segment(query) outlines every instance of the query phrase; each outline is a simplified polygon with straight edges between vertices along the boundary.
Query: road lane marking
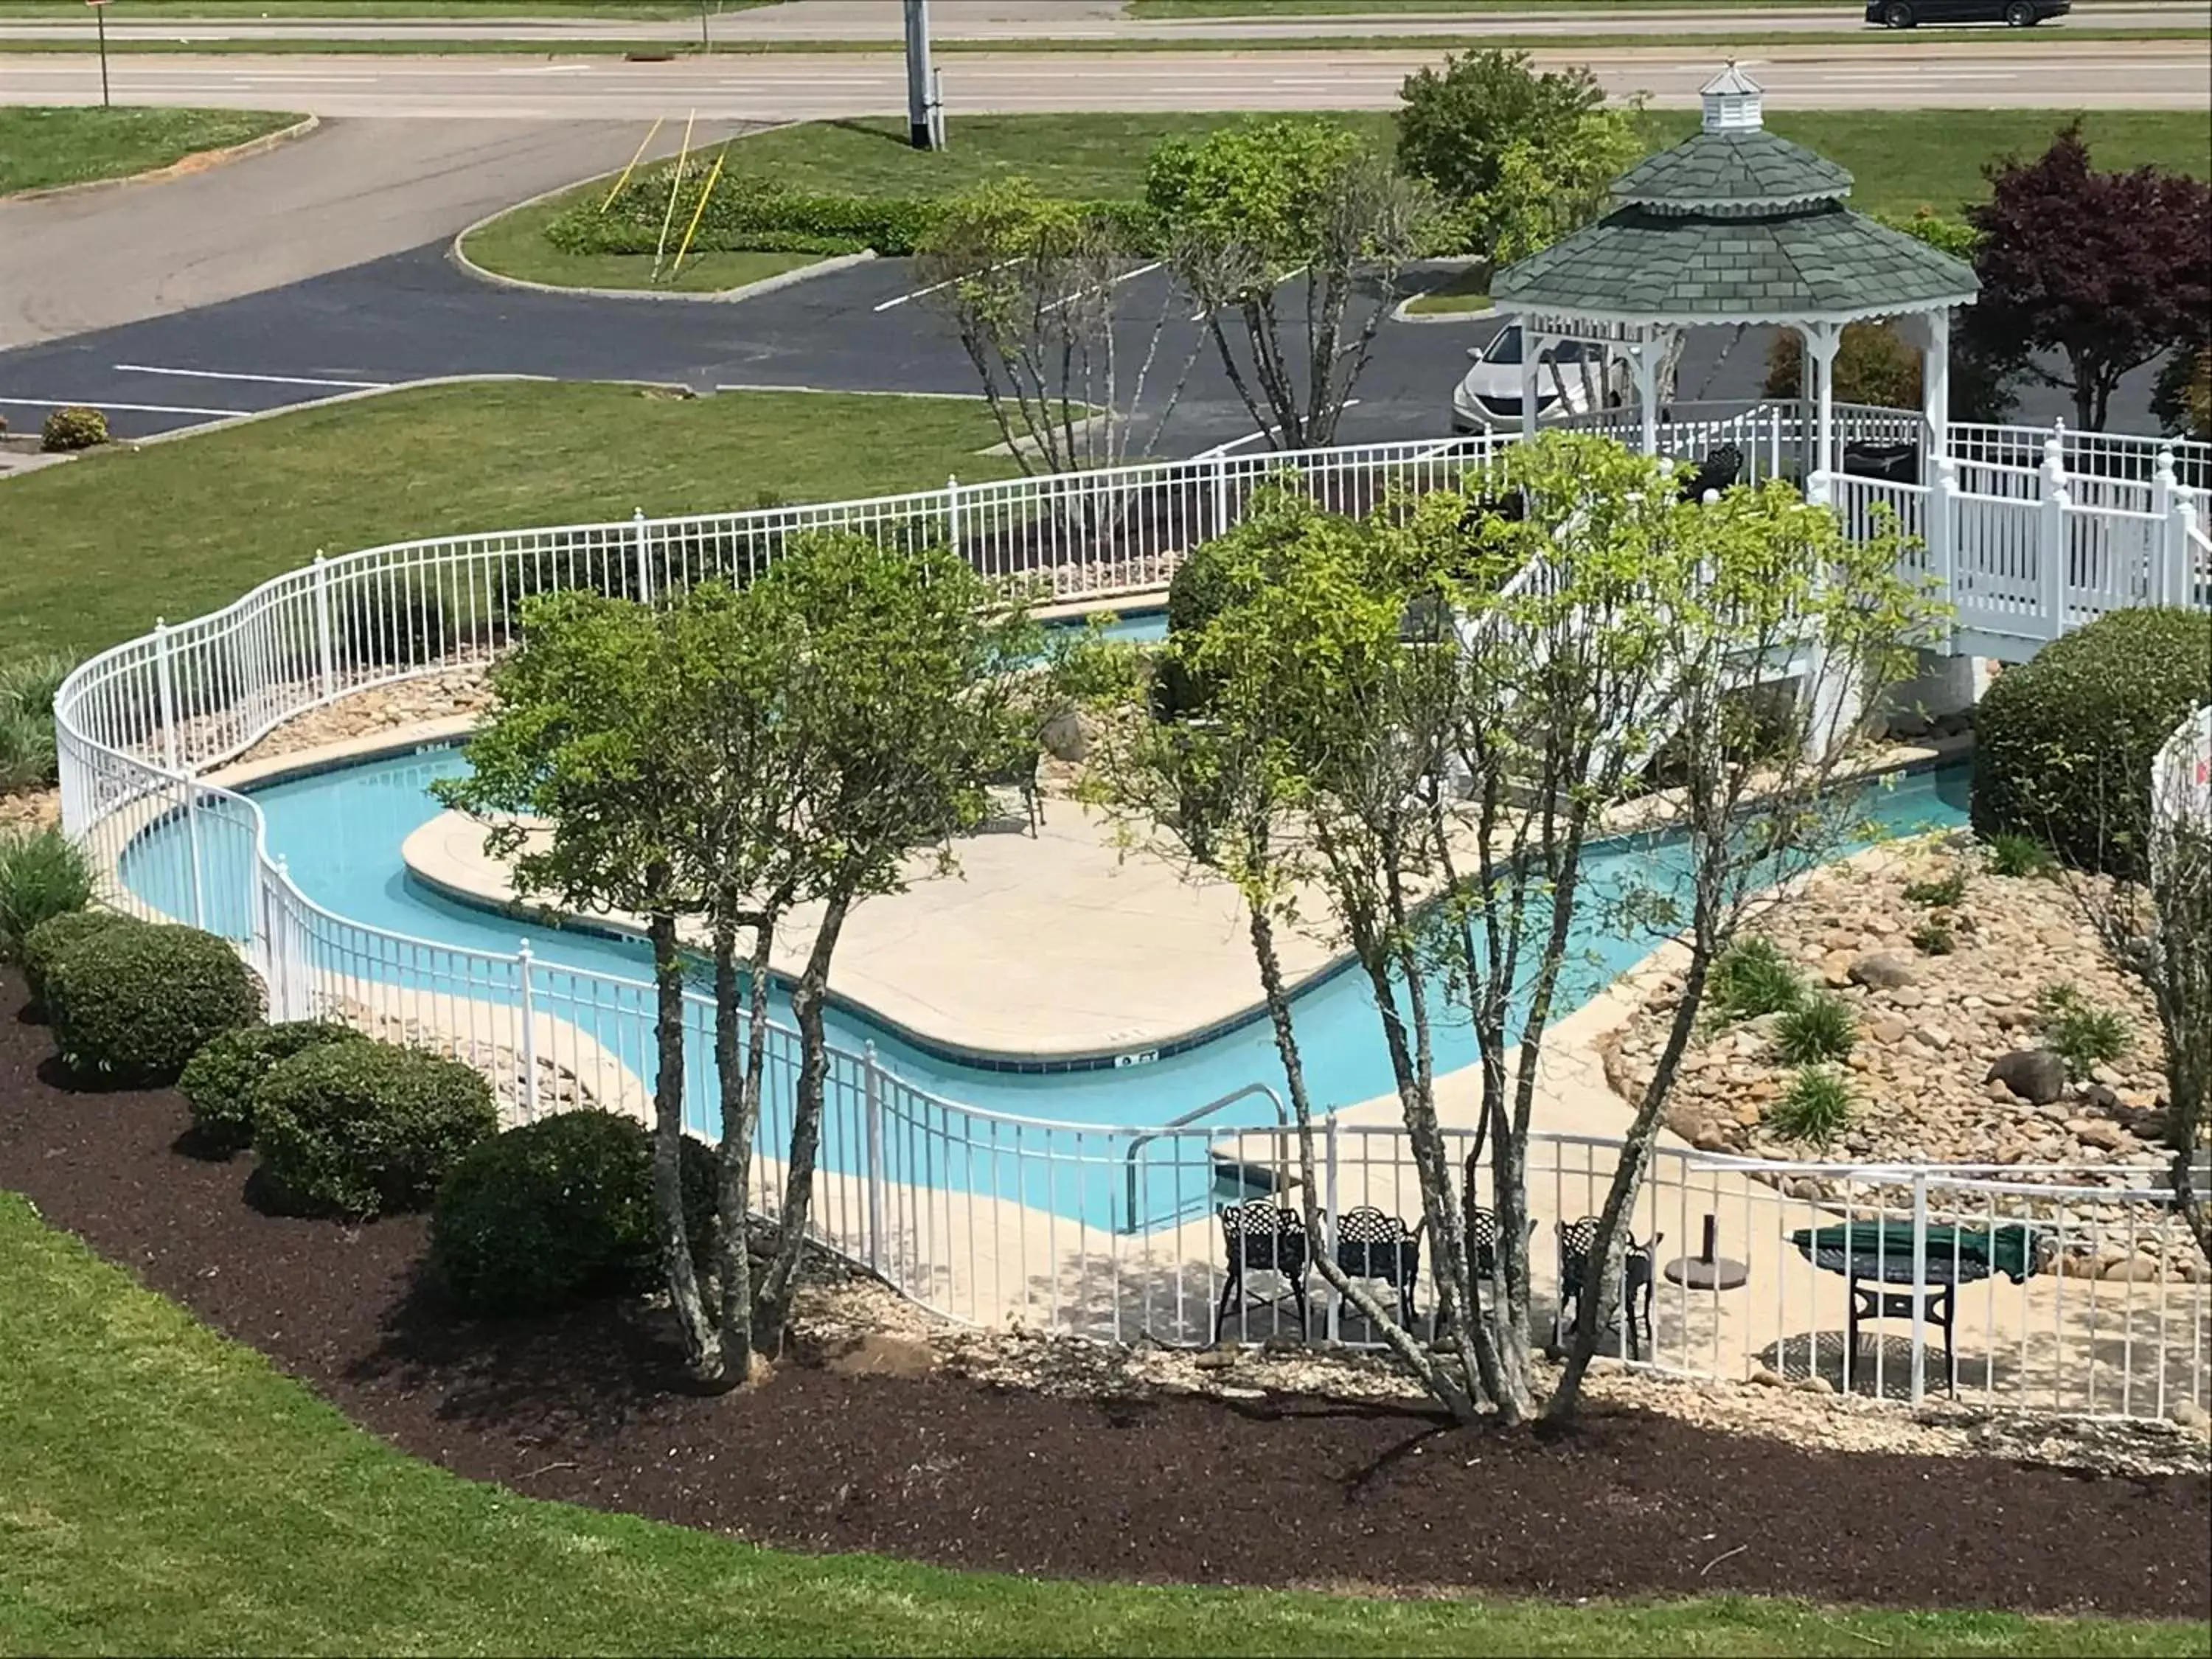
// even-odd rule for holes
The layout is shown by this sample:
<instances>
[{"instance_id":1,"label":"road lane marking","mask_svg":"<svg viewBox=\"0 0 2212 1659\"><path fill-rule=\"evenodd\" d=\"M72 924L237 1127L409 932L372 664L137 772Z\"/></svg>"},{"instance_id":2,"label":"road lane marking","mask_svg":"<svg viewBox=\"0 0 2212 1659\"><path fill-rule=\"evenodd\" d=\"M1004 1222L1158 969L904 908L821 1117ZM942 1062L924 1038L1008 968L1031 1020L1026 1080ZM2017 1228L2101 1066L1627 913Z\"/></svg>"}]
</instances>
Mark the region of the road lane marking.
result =
<instances>
[{"instance_id":1,"label":"road lane marking","mask_svg":"<svg viewBox=\"0 0 2212 1659\"><path fill-rule=\"evenodd\" d=\"M187 415L226 417L262 412L254 410L185 406L158 405L71 398L42 399L0 397L0 405L52 409L66 407L93 407L103 411L137 412Z\"/></svg>"},{"instance_id":2,"label":"road lane marking","mask_svg":"<svg viewBox=\"0 0 2212 1659\"><path fill-rule=\"evenodd\" d=\"M116 372L235 381L353 389L380 389L392 384L389 381L332 379L212 371L119 363L112 366Z\"/></svg>"}]
</instances>

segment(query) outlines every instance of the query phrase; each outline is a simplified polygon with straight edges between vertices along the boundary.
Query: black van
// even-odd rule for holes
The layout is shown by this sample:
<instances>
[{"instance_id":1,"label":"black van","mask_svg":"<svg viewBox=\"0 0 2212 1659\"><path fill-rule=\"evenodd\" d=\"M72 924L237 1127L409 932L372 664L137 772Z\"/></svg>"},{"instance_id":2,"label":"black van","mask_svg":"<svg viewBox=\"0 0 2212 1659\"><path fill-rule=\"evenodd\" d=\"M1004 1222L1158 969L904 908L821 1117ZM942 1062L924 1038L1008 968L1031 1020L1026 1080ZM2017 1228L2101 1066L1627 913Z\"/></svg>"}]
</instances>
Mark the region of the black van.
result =
<instances>
[{"instance_id":1,"label":"black van","mask_svg":"<svg viewBox=\"0 0 2212 1659\"><path fill-rule=\"evenodd\" d=\"M2029 27L2048 18L2069 14L2072 0L1870 0L1865 9L1865 21L1896 29L1911 28L1922 23L2002 22L2014 27Z\"/></svg>"}]
</instances>

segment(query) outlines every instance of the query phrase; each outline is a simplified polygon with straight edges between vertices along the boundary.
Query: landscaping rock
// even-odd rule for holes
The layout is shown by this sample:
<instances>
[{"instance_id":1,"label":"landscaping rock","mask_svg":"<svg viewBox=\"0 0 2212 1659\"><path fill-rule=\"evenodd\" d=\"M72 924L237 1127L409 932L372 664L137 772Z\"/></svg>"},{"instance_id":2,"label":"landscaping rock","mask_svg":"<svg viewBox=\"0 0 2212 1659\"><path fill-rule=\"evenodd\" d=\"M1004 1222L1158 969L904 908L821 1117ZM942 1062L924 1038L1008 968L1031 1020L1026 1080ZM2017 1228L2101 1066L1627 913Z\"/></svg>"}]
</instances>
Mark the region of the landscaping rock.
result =
<instances>
[{"instance_id":1,"label":"landscaping rock","mask_svg":"<svg viewBox=\"0 0 2212 1659\"><path fill-rule=\"evenodd\" d=\"M2056 1103L2064 1092L2066 1079L2063 1062L2057 1054L2039 1048L2015 1051L2002 1057L1990 1067L1986 1079L2002 1083L2018 1098L2040 1106Z\"/></svg>"},{"instance_id":2,"label":"landscaping rock","mask_svg":"<svg viewBox=\"0 0 2212 1659\"><path fill-rule=\"evenodd\" d=\"M1901 957L1886 951L1861 956L1851 963L1846 974L1850 982L1872 989L1893 990L1911 985L1915 976L1912 968Z\"/></svg>"}]
</instances>

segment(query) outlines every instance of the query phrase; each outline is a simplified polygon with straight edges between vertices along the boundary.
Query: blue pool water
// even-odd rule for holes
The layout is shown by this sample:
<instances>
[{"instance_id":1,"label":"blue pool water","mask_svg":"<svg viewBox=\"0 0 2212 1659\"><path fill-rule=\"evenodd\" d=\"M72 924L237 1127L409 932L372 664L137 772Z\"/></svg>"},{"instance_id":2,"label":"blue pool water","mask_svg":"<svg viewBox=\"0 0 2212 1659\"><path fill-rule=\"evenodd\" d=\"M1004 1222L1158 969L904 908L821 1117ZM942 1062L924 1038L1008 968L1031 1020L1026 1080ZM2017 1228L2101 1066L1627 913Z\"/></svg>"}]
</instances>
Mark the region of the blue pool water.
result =
<instances>
[{"instance_id":1,"label":"blue pool water","mask_svg":"<svg viewBox=\"0 0 2212 1659\"><path fill-rule=\"evenodd\" d=\"M375 928L451 945L511 954L526 938L541 964L540 994L565 996L564 968L647 979L650 961L642 944L531 924L443 899L406 876L399 853L404 837L439 812L428 786L465 769L457 751L429 749L283 782L256 792L270 848L307 896L339 915ZM1153 1127L1256 1080L1281 1089L1282 1073L1267 1022L1257 1018L1177 1054L1077 1071L1015 1071L976 1065L915 1044L852 1008L829 1014L830 1043L855 1053L872 1042L884 1066L921 1089L969 1106L1078 1125ZM1066 1141L1070 1167L1038 1176L1024 1159L1020 1183L1044 1182L1025 1198L1097 1224L1127 1227L1189 1208L1205 1199L1206 1164L1194 1144L1158 1147L1134 1217L1128 1213L1116 1147L1095 1136ZM1358 974L1339 972L1307 986L1294 1005L1309 1085L1317 1109L1327 1109L1389 1093L1393 1083L1369 993ZM1671 837L1607 842L1594 852L1563 1015L1654 947L1651 931L1609 927L1607 896L1680 880L1683 851ZM1911 773L1866 797L1865 816L1885 834L1952 826L1965 821L1964 768ZM143 898L173 914L191 915L187 860L176 855L184 825L174 821L149 831L125 860L125 878ZM203 814L200 879L204 896L243 892L247 847L243 834L210 834ZM646 1077L651 1075L640 1000L592 1033ZM980 1152L960 1168L914 1171L929 1182L1009 1192L995 1159ZM1475 1061L1473 1034L1462 1024L1445 1024L1435 1038L1439 1072ZM704 1128L714 1121L704 1053L694 1064L692 1116ZM1207 1123L1218 1129L1273 1121L1265 1102L1249 1099ZM207 925L236 933L244 923L210 897ZM779 995L775 1018L788 1022L789 1008ZM1008 998L1027 994L1010 981Z\"/></svg>"},{"instance_id":2,"label":"blue pool water","mask_svg":"<svg viewBox=\"0 0 2212 1659\"><path fill-rule=\"evenodd\" d=\"M1098 632L1107 641L1133 644L1155 643L1165 640L1167 630L1166 611L1157 608L1111 613ZM1053 623L1048 626L1055 633L1074 633L1090 625L1089 617Z\"/></svg>"}]
</instances>

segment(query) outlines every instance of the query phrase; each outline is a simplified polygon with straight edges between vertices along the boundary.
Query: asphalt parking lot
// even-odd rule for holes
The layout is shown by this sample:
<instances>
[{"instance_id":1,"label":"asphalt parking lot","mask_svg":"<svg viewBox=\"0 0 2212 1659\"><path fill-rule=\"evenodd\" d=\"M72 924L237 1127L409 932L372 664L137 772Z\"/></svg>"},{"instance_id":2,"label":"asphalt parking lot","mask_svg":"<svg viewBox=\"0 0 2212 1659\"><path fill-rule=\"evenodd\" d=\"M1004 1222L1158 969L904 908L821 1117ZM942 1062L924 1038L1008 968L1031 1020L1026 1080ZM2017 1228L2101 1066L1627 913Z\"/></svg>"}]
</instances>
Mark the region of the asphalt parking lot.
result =
<instances>
[{"instance_id":1,"label":"asphalt parking lot","mask_svg":"<svg viewBox=\"0 0 2212 1659\"><path fill-rule=\"evenodd\" d=\"M975 395L977 379L947 319L921 296L908 261L876 260L736 302L592 298L489 286L449 262L442 242L242 298L0 353L0 410L18 430L32 429L52 405L82 402L106 410L118 437L139 437L356 391L444 375L505 374L678 383L701 392L753 386ZM1158 271L1138 276L1120 289L1123 407L1156 313L1168 318L1136 418L1158 453L1181 455L1264 441L1182 300ZM1496 324L1386 322L1337 436L1346 443L1439 436L1449 431L1449 398L1470 347ZM1767 331L1709 330L1692 334L1678 374L1677 397L1684 401L1756 397L1762 375ZM1166 429L1149 429L1193 346L1199 354ZM2053 392L2023 398L2021 418L2041 420L2063 410Z\"/></svg>"}]
</instances>

